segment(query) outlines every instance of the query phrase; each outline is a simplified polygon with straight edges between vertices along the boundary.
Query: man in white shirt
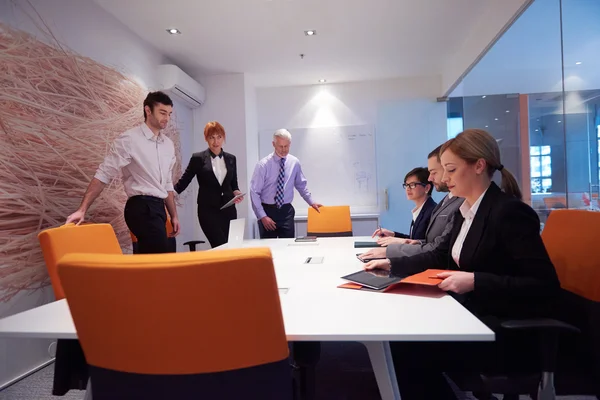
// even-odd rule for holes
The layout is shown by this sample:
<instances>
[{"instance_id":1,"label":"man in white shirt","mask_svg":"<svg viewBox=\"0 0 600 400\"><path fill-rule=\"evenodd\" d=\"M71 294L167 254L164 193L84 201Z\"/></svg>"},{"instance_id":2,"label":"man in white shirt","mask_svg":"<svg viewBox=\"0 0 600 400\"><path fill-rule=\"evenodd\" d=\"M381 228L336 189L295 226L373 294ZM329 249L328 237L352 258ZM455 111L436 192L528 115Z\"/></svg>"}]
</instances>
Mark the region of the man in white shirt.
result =
<instances>
[{"instance_id":1,"label":"man in white shirt","mask_svg":"<svg viewBox=\"0 0 600 400\"><path fill-rule=\"evenodd\" d=\"M172 170L176 160L173 142L160 131L168 125L174 104L168 96L161 92L150 92L144 102L144 123L127 131L114 140L109 153L99 167L88 187L79 208L67 218L66 223L83 223L85 213L107 184L121 174L125 191L128 197L124 213L126 223L131 232L137 237L139 253L168 253L165 204L170 215L173 228L172 236L176 236L180 231L180 227L175 204L172 177Z\"/></svg>"}]
</instances>

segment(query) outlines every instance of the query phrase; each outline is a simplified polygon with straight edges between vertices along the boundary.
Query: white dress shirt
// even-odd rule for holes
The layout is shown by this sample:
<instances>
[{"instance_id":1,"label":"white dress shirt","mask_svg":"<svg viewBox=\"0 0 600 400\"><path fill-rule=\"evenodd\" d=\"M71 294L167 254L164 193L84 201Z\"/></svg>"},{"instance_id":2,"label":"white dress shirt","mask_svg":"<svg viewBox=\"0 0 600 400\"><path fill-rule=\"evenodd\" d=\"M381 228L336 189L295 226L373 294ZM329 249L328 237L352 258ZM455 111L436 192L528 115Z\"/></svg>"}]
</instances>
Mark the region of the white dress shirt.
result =
<instances>
[{"instance_id":1,"label":"white dress shirt","mask_svg":"<svg viewBox=\"0 0 600 400\"><path fill-rule=\"evenodd\" d=\"M218 181L221 186L223 182L227 172L227 170L225 162L224 157L215 156L217 157L212 157L211 164L212 162L212 168L216 178Z\"/></svg>"},{"instance_id":2,"label":"white dress shirt","mask_svg":"<svg viewBox=\"0 0 600 400\"><path fill-rule=\"evenodd\" d=\"M461 229L453 246L451 254L454 261L460 267L459 261L465 239L471 226L481 202L484 196L487 191L487 188L480 196L472 206L469 206L468 202L465 200L459 209L464 219Z\"/></svg>"},{"instance_id":3,"label":"white dress shirt","mask_svg":"<svg viewBox=\"0 0 600 400\"><path fill-rule=\"evenodd\" d=\"M172 141L161 132L157 137L144 122L142 125L131 129L127 131L114 140L108 154L96 172L95 177L103 183L108 184L121 174L125 191L128 197L139 195L146 195L165 199L170 191L174 191L172 179L172 170L176 160L174 145Z\"/></svg>"},{"instance_id":4,"label":"white dress shirt","mask_svg":"<svg viewBox=\"0 0 600 400\"><path fill-rule=\"evenodd\" d=\"M422 209L424 204L427 199L418 207L416 207L412 210L413 222L415 222Z\"/></svg>"}]
</instances>

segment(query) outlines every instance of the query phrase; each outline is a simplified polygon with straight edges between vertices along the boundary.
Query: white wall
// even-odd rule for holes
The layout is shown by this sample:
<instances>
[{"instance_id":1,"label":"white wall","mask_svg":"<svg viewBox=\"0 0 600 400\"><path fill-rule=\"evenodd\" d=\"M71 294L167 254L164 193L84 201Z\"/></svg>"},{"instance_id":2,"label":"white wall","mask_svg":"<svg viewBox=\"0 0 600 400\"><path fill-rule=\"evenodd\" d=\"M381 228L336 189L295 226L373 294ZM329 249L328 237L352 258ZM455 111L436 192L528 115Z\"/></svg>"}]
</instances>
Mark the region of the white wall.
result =
<instances>
[{"instance_id":1,"label":"white wall","mask_svg":"<svg viewBox=\"0 0 600 400\"><path fill-rule=\"evenodd\" d=\"M417 77L410 78L363 82L292 87L262 88L257 89L258 130L285 128L303 128L321 126L365 125L376 125L379 105L385 102L418 98L426 98L435 99L440 92L441 86L440 77Z\"/></svg>"},{"instance_id":2,"label":"white wall","mask_svg":"<svg viewBox=\"0 0 600 400\"><path fill-rule=\"evenodd\" d=\"M351 83L294 87L264 88L257 88L258 131L282 128L303 128L323 126L372 125L376 127L376 141L383 139L378 136L379 114L381 107L397 101L423 99L434 101L441 91L441 77L438 76ZM365 219L353 218L354 235L370 235L377 226L377 218ZM301 235L305 232L304 221L297 221L297 235ZM399 168L393 164L397 161L392 158L390 168ZM398 135L403 127L398 126ZM294 148L292 143L291 154L294 154ZM425 162L427 153L422 157ZM309 178L308 183L309 190L311 182ZM420 140L418 136L413 140Z\"/></svg>"},{"instance_id":3,"label":"white wall","mask_svg":"<svg viewBox=\"0 0 600 400\"><path fill-rule=\"evenodd\" d=\"M155 85L154 72L157 65L168 62L160 53L138 36L134 34L125 26L90 0L29 0L32 5L62 44L78 53L115 68L136 79L139 83L152 89ZM39 340L0 339L0 387L50 359L47 349L49 341ZM18 7L23 7L28 15L35 16L35 12L23 1L0 0L0 22L34 34L41 40L51 42L35 25L42 26L40 20L33 21ZM0 313L5 316L43 304L53 299L51 288L48 287L41 291L23 292L7 303L0 304ZM181 137L182 143L191 148L191 137ZM185 119L191 122L190 116L181 115ZM14 2L20 6L15 8Z\"/></svg>"}]
</instances>

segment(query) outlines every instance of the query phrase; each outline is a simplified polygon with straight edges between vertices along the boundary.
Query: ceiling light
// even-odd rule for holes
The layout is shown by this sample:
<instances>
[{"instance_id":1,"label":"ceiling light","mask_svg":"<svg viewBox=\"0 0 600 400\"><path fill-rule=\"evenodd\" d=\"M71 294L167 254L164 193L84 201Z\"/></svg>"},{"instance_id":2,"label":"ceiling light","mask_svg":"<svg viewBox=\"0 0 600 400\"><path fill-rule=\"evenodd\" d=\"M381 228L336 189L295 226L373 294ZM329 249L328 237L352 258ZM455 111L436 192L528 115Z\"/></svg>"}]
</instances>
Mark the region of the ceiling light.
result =
<instances>
[{"instance_id":1,"label":"ceiling light","mask_svg":"<svg viewBox=\"0 0 600 400\"><path fill-rule=\"evenodd\" d=\"M488 128L490 126L486 125L485 124L485 128Z\"/></svg>"},{"instance_id":2,"label":"ceiling light","mask_svg":"<svg viewBox=\"0 0 600 400\"><path fill-rule=\"evenodd\" d=\"M535 129L535 132L538 132L539 130L540 129Z\"/></svg>"},{"instance_id":3,"label":"ceiling light","mask_svg":"<svg viewBox=\"0 0 600 400\"><path fill-rule=\"evenodd\" d=\"M309 36L313 36L317 34L316 30L307 30L303 32L306 34L304 35Z\"/></svg>"},{"instance_id":4,"label":"ceiling light","mask_svg":"<svg viewBox=\"0 0 600 400\"><path fill-rule=\"evenodd\" d=\"M177 34L181 34L181 31L179 29L175 28L170 28L166 30L168 31L167 32L173 35Z\"/></svg>"},{"instance_id":5,"label":"ceiling light","mask_svg":"<svg viewBox=\"0 0 600 400\"><path fill-rule=\"evenodd\" d=\"M498 121L498 118L493 119L496 121Z\"/></svg>"},{"instance_id":6,"label":"ceiling light","mask_svg":"<svg viewBox=\"0 0 600 400\"><path fill-rule=\"evenodd\" d=\"M563 121L559 120L558 119L557 123L561 123Z\"/></svg>"},{"instance_id":7,"label":"ceiling light","mask_svg":"<svg viewBox=\"0 0 600 400\"><path fill-rule=\"evenodd\" d=\"M318 83L319 82L320 83L324 83L328 82L324 79L319 79Z\"/></svg>"},{"instance_id":8,"label":"ceiling light","mask_svg":"<svg viewBox=\"0 0 600 400\"><path fill-rule=\"evenodd\" d=\"M582 63L583 62L579 61L574 64L578 65L581 65Z\"/></svg>"},{"instance_id":9,"label":"ceiling light","mask_svg":"<svg viewBox=\"0 0 600 400\"><path fill-rule=\"evenodd\" d=\"M488 96L485 95L483 95L482 98L484 99Z\"/></svg>"},{"instance_id":10,"label":"ceiling light","mask_svg":"<svg viewBox=\"0 0 600 400\"><path fill-rule=\"evenodd\" d=\"M509 113L510 111L511 110L506 110L506 113Z\"/></svg>"}]
</instances>

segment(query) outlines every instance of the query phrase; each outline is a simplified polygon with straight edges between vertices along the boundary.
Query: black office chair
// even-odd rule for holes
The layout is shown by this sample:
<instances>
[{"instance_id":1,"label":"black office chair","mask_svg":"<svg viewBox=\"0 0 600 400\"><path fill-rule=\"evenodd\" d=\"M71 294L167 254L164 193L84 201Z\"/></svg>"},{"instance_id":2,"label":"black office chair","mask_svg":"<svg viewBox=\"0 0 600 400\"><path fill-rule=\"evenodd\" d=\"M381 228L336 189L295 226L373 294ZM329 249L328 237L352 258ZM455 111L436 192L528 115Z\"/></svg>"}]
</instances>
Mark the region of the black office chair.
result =
<instances>
[{"instance_id":1,"label":"black office chair","mask_svg":"<svg viewBox=\"0 0 600 400\"><path fill-rule=\"evenodd\" d=\"M200 240L197 240L193 241L189 241L184 243L184 246L189 246L189 250L192 251L196 251L196 246L199 244L203 244L206 242L201 240Z\"/></svg>"}]
</instances>

